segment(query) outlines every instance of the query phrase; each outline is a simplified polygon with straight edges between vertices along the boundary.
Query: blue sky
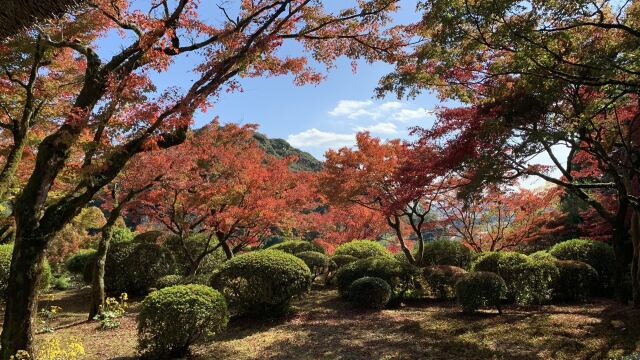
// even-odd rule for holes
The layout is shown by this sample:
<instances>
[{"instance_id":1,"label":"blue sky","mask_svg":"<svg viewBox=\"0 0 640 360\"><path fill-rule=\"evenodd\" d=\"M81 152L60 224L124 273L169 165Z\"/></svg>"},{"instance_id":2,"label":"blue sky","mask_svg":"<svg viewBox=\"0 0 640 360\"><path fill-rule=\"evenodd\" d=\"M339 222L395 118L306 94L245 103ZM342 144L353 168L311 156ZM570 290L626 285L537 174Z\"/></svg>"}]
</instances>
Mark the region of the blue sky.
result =
<instances>
[{"instance_id":1,"label":"blue sky","mask_svg":"<svg viewBox=\"0 0 640 360\"><path fill-rule=\"evenodd\" d=\"M351 60L343 58L327 74L327 79L318 85L294 86L291 77L253 78L239 79L244 91L222 94L213 107L206 112L197 114L195 127L203 126L217 115L223 123L250 123L259 124L259 131L270 137L286 139L294 146L307 151L321 160L326 149L353 144L356 131L369 130L374 135L384 138L406 137L408 128L416 125L429 126L433 121L432 109L439 103L435 96L426 94L411 100L398 100L392 94L383 99L374 99L374 90L380 78L394 69L390 64L359 62L357 73L352 72ZM183 57L172 66L169 72L152 75L160 91L169 86L186 88L194 78L191 70L198 61L197 55L187 58ZM98 43L98 52L105 58L117 52L122 45L130 43L114 32ZM400 23L412 22L418 19L415 7L417 0L400 1L401 9L396 15L396 21ZM200 14L215 20L220 16L220 10L215 6L223 1L202 0ZM326 1L328 7L337 9L348 5L349 1L334 1ZM296 45L284 45L283 54L296 54ZM229 8L237 7L236 1L224 1ZM144 1L135 5L144 7Z\"/></svg>"}]
</instances>

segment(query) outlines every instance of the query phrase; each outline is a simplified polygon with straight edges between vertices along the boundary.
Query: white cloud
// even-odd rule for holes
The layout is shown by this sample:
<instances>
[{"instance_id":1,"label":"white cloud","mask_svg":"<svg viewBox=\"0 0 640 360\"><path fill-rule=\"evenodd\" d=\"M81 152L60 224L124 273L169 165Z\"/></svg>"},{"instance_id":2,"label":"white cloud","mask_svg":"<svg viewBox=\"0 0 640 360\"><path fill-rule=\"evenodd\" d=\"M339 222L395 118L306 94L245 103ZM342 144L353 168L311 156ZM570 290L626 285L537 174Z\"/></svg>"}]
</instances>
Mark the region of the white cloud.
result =
<instances>
[{"instance_id":1,"label":"white cloud","mask_svg":"<svg viewBox=\"0 0 640 360\"><path fill-rule=\"evenodd\" d=\"M398 132L397 128L395 124L390 122L382 122L384 123L379 123L366 127L358 127L353 130L360 132L361 131L368 131L372 133L379 134L397 134Z\"/></svg>"},{"instance_id":2,"label":"white cloud","mask_svg":"<svg viewBox=\"0 0 640 360\"><path fill-rule=\"evenodd\" d=\"M401 108L404 107L404 104L400 102L395 101L392 101L381 104L379 107L379 109L383 111L396 110Z\"/></svg>"},{"instance_id":3,"label":"white cloud","mask_svg":"<svg viewBox=\"0 0 640 360\"><path fill-rule=\"evenodd\" d=\"M422 120L429 118L433 116L433 111L421 107L414 109L407 108L407 104L397 101L390 101L379 104L377 104L370 100L363 101L355 100L340 100L336 106L328 114L335 117L345 117L352 120L364 118L365 119L378 120L385 119L400 122L406 122Z\"/></svg>"},{"instance_id":4,"label":"white cloud","mask_svg":"<svg viewBox=\"0 0 640 360\"><path fill-rule=\"evenodd\" d=\"M425 119L433 117L433 111L422 108L412 109L401 109L398 111L393 113L391 116L392 119L401 122L406 122Z\"/></svg>"},{"instance_id":5,"label":"white cloud","mask_svg":"<svg viewBox=\"0 0 640 360\"><path fill-rule=\"evenodd\" d=\"M340 100L335 108L329 112L330 115L335 116L345 116L350 119L355 119L364 116L375 117L377 114L371 111L372 104L374 103L370 100L365 101L349 100Z\"/></svg>"},{"instance_id":6,"label":"white cloud","mask_svg":"<svg viewBox=\"0 0 640 360\"><path fill-rule=\"evenodd\" d=\"M321 131L315 128L313 128L296 134L292 134L287 137L287 141L294 147L329 147L333 148L338 147L354 145L355 143L355 134L344 134Z\"/></svg>"}]
</instances>

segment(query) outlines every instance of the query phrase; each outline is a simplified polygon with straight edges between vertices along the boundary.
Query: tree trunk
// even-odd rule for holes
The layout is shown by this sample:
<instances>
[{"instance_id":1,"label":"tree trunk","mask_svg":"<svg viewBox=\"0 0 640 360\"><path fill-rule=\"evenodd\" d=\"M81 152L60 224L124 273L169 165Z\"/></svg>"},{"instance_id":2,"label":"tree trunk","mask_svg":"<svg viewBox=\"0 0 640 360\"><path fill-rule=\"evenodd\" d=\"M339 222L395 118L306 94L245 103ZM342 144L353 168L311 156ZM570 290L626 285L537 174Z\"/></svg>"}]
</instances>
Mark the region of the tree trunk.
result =
<instances>
[{"instance_id":1,"label":"tree trunk","mask_svg":"<svg viewBox=\"0 0 640 360\"><path fill-rule=\"evenodd\" d=\"M101 315L104 308L105 294L105 289L104 280L106 259L110 245L110 244L114 222L109 222L103 227L101 237L96 254L96 260L93 271L92 278L91 302L88 319L91 320L97 315Z\"/></svg>"},{"instance_id":2,"label":"tree trunk","mask_svg":"<svg viewBox=\"0 0 640 360\"><path fill-rule=\"evenodd\" d=\"M223 249L227 258L227 260L232 259L234 255L233 252L230 247L227 243L226 241L222 241L221 244L221 246Z\"/></svg>"},{"instance_id":3,"label":"tree trunk","mask_svg":"<svg viewBox=\"0 0 640 360\"><path fill-rule=\"evenodd\" d=\"M624 199L620 199L617 210L615 220L613 224L614 232L612 238L612 245L615 255L615 270L614 279L616 298L621 302L626 304L630 300L627 285L626 278L629 274L629 266L631 262L633 254L633 247L630 243L629 229L627 225L627 218L629 207L628 200Z\"/></svg>"},{"instance_id":4,"label":"tree trunk","mask_svg":"<svg viewBox=\"0 0 640 360\"><path fill-rule=\"evenodd\" d=\"M33 341L33 332L36 322L38 291L44 258L46 241L29 241L25 244L25 240L31 240L28 235L33 235L27 232L19 234L16 238L8 283L8 297L7 297L1 342L0 359L7 360L21 350L26 350L33 358L34 354Z\"/></svg>"},{"instance_id":5,"label":"tree trunk","mask_svg":"<svg viewBox=\"0 0 640 360\"><path fill-rule=\"evenodd\" d=\"M630 230L633 246L633 257L631 267L632 293L633 303L634 308L640 308L640 215L633 209L631 216L631 232Z\"/></svg>"},{"instance_id":6,"label":"tree trunk","mask_svg":"<svg viewBox=\"0 0 640 360\"><path fill-rule=\"evenodd\" d=\"M6 196L13 182L17 168L21 161L26 141L26 136L16 136L16 144L12 148L8 156L5 164L0 174L0 201L6 200Z\"/></svg>"}]
</instances>

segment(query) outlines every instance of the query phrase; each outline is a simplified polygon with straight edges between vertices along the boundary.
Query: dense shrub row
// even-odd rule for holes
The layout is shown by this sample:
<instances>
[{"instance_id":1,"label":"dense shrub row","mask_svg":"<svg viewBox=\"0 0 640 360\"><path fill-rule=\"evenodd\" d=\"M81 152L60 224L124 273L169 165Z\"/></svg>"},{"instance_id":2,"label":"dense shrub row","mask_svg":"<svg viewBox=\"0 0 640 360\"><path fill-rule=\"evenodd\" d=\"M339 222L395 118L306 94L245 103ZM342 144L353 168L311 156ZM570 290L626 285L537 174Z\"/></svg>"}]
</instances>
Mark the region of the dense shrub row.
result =
<instances>
[{"instance_id":1,"label":"dense shrub row","mask_svg":"<svg viewBox=\"0 0 640 360\"><path fill-rule=\"evenodd\" d=\"M343 255L353 256L358 259L365 259L370 257L381 256L385 256L389 254L389 253L383 246L376 242L369 240L355 240L350 242L342 244L337 247L334 252L334 256Z\"/></svg>"},{"instance_id":2,"label":"dense shrub row","mask_svg":"<svg viewBox=\"0 0 640 360\"><path fill-rule=\"evenodd\" d=\"M268 249L273 250L277 250L285 252L291 254L297 254L303 252L307 252L311 251L316 252L325 253L324 248L312 242L301 240L287 240L269 247Z\"/></svg>"}]
</instances>

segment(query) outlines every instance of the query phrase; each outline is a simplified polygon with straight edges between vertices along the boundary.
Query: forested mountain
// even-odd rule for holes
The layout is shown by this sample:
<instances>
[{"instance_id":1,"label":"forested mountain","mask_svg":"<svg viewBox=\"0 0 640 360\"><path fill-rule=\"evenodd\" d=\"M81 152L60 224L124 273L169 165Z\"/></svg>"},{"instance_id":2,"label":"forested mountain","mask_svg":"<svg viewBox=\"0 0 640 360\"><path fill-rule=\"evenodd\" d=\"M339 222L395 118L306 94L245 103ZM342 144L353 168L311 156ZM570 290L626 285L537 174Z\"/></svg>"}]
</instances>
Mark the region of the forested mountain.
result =
<instances>
[{"instance_id":1,"label":"forested mountain","mask_svg":"<svg viewBox=\"0 0 640 360\"><path fill-rule=\"evenodd\" d=\"M307 152L298 149L291 146L288 142L283 139L271 139L260 133L255 133L254 137L263 149L269 154L281 157L295 156L299 159L291 165L292 170L319 171L322 167L322 162L317 159Z\"/></svg>"}]
</instances>

